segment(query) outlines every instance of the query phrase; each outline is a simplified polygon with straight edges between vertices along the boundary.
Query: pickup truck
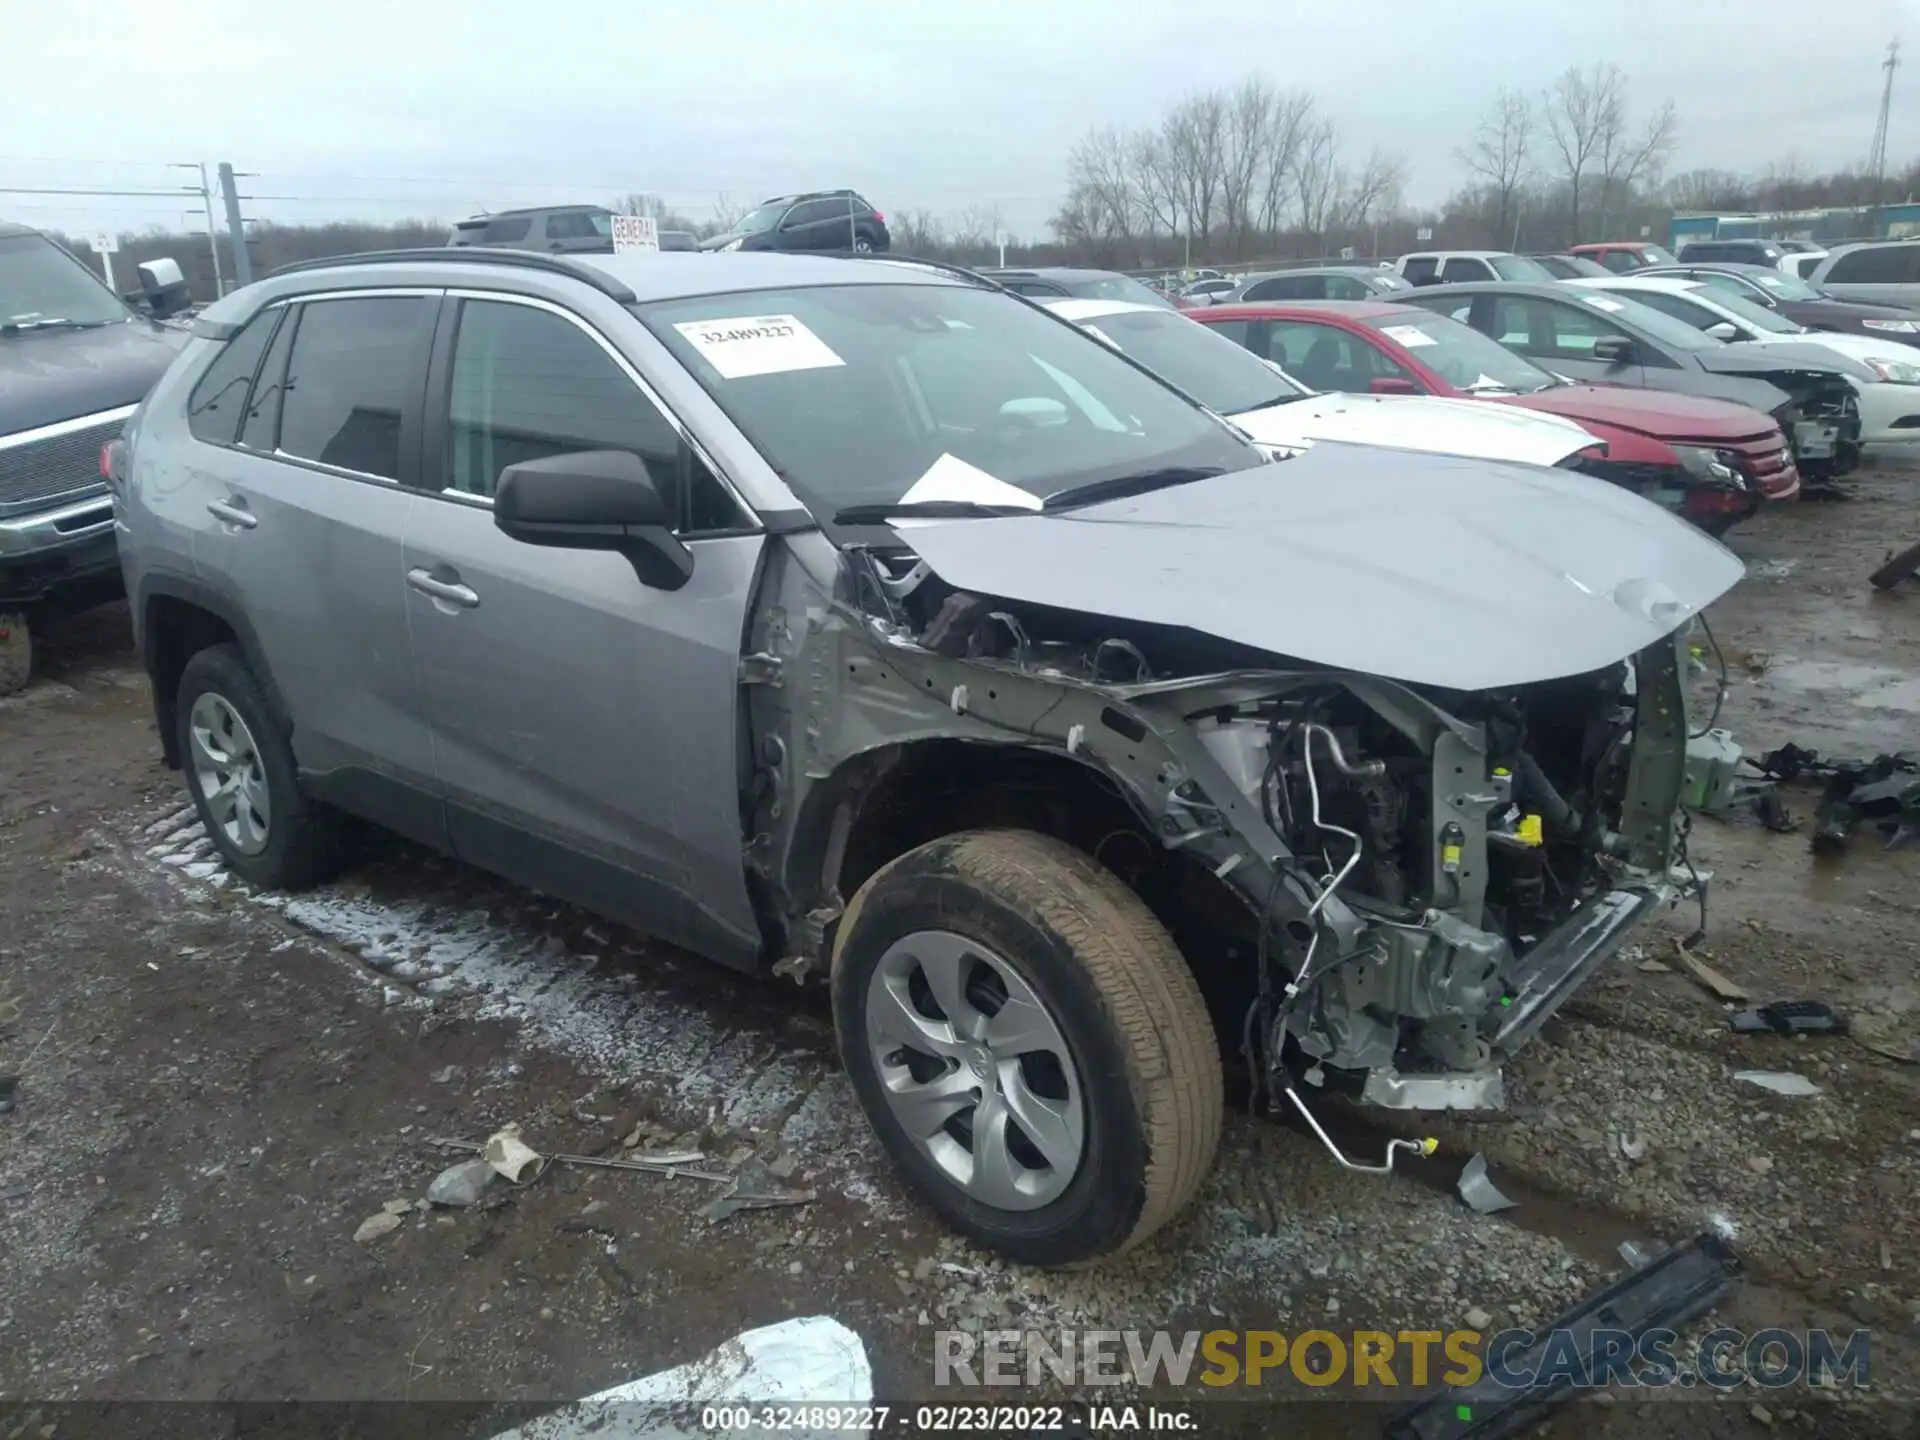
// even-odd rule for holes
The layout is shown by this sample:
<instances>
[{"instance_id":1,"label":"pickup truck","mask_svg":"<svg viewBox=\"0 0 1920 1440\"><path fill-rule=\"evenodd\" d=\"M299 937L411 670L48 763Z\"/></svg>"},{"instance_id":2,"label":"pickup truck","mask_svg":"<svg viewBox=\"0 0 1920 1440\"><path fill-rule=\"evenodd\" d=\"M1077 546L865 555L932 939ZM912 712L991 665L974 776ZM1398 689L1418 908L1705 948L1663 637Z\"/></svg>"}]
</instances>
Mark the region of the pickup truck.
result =
<instances>
[{"instance_id":1,"label":"pickup truck","mask_svg":"<svg viewBox=\"0 0 1920 1440\"><path fill-rule=\"evenodd\" d=\"M107 287L91 270L41 232L0 222L0 696L16 692L31 678L33 631L56 613L117 597L121 590L112 505L102 471L104 449L183 345L188 334L164 321L188 306L188 289L177 263L167 258L142 264L144 315Z\"/></svg>"}]
</instances>

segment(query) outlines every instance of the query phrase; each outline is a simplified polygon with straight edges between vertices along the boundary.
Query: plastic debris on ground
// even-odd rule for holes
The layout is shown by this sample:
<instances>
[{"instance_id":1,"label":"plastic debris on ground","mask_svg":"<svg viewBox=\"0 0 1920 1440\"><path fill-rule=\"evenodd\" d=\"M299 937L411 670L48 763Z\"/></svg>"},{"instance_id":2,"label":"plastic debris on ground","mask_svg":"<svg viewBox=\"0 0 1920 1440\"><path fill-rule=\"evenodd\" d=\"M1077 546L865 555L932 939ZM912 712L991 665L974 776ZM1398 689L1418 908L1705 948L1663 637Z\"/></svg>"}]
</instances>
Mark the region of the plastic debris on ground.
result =
<instances>
[{"instance_id":1,"label":"plastic debris on ground","mask_svg":"<svg viewBox=\"0 0 1920 1440\"><path fill-rule=\"evenodd\" d=\"M1681 940L1675 939L1674 949L1683 969L1698 983L1722 1000L1744 1002L1751 998L1748 991L1697 956Z\"/></svg>"},{"instance_id":2,"label":"plastic debris on ground","mask_svg":"<svg viewBox=\"0 0 1920 1440\"><path fill-rule=\"evenodd\" d=\"M547 1159L520 1140L520 1127L516 1124L510 1124L489 1137L481 1148L481 1157L496 1173L513 1184L530 1183L544 1171Z\"/></svg>"},{"instance_id":3,"label":"plastic debris on ground","mask_svg":"<svg viewBox=\"0 0 1920 1440\"><path fill-rule=\"evenodd\" d=\"M1733 1079L1785 1096L1807 1096L1818 1095L1823 1092L1816 1083L1804 1076L1791 1072L1749 1070L1734 1072Z\"/></svg>"},{"instance_id":4,"label":"plastic debris on ground","mask_svg":"<svg viewBox=\"0 0 1920 1440\"><path fill-rule=\"evenodd\" d=\"M1846 1020L1825 1003L1816 1001L1784 1001L1770 1003L1732 1014L1729 1018L1730 1029L1736 1033L1747 1034L1771 1033L1788 1036L1804 1034L1846 1034L1848 1029Z\"/></svg>"},{"instance_id":5,"label":"plastic debris on ground","mask_svg":"<svg viewBox=\"0 0 1920 1440\"><path fill-rule=\"evenodd\" d=\"M801 1404L809 1408L857 1410L873 1403L872 1366L859 1336L829 1316L810 1316L748 1331L723 1343L700 1360L598 1392L496 1436L492 1440L707 1440L708 1432L698 1425L703 1409L717 1405L736 1406L756 1421L762 1408ZM864 1425L816 1431L802 1424L779 1430L779 1436L811 1440L858 1440L871 1432ZM771 1440L773 1432L753 1423L729 1433Z\"/></svg>"},{"instance_id":6,"label":"plastic debris on ground","mask_svg":"<svg viewBox=\"0 0 1920 1440\"><path fill-rule=\"evenodd\" d=\"M1514 1207L1517 1203L1502 1193L1490 1179L1484 1154L1477 1151L1468 1161L1462 1171L1456 1186L1457 1192L1469 1207L1479 1214L1490 1214Z\"/></svg>"}]
</instances>

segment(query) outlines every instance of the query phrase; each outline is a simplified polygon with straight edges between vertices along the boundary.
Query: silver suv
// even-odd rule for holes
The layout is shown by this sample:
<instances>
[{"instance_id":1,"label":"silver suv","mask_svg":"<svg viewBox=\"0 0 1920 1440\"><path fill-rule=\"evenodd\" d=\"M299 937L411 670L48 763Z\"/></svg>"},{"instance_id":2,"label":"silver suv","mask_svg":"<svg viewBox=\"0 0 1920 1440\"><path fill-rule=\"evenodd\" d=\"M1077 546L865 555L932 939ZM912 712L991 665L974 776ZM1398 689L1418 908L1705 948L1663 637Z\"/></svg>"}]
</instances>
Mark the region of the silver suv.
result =
<instances>
[{"instance_id":1,"label":"silver suv","mask_svg":"<svg viewBox=\"0 0 1920 1440\"><path fill-rule=\"evenodd\" d=\"M1333 444L1272 465L1235 429L1078 328L974 275L913 262L783 255L556 257L481 249L399 253L296 267L221 301L130 425L116 473L125 572L165 747L230 868L263 887L311 884L343 861L341 816L357 815L746 971L826 982L851 1083L892 1159L950 1223L1019 1260L1064 1264L1126 1247L1162 1226L1197 1190L1217 1144L1225 1046L1258 1094L1306 1110L1301 1083L1393 1107L1497 1105L1501 1063L1616 947L1648 908L1672 896L1686 718L1678 631L1742 571L1727 551L1639 498L1575 474Z\"/></svg>"}]
</instances>

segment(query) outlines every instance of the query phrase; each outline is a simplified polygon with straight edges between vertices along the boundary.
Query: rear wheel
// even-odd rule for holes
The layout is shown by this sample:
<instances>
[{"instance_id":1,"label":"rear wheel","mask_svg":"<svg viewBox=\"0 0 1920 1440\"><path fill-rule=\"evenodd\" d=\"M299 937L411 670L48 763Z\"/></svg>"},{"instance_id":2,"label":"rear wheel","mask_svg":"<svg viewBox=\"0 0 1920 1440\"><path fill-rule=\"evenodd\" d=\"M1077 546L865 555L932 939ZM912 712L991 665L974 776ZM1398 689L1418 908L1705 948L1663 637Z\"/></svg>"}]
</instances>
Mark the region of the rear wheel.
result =
<instances>
[{"instance_id":1,"label":"rear wheel","mask_svg":"<svg viewBox=\"0 0 1920 1440\"><path fill-rule=\"evenodd\" d=\"M1120 879L1062 841L1024 831L969 831L935 840L890 862L859 888L840 925L833 961L833 1000L840 1047L856 1092L881 1141L915 1189L958 1230L1018 1261L1063 1266L1129 1248L1161 1228L1192 1198L1212 1160L1222 1119L1222 1080L1217 1044L1195 980L1164 928Z\"/></svg>"},{"instance_id":2,"label":"rear wheel","mask_svg":"<svg viewBox=\"0 0 1920 1440\"><path fill-rule=\"evenodd\" d=\"M269 889L296 889L319 882L338 868L342 853L337 817L311 804L300 792L291 747L238 649L222 644L196 653L185 666L177 691L176 716L180 754L191 796L200 820L230 870L252 884Z\"/></svg>"}]
</instances>

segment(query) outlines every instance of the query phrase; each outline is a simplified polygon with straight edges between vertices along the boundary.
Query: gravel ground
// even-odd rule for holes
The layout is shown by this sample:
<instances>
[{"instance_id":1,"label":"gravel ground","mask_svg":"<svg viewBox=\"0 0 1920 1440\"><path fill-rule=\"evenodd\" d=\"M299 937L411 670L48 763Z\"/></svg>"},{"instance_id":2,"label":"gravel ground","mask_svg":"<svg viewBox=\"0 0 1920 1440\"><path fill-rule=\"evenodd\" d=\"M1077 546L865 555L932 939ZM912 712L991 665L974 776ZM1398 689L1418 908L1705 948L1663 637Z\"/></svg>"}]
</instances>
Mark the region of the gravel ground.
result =
<instances>
[{"instance_id":1,"label":"gravel ground","mask_svg":"<svg viewBox=\"0 0 1920 1440\"><path fill-rule=\"evenodd\" d=\"M1717 1230L1735 1239L1751 1269L1726 1323L1874 1329L1874 1400L1804 1393L1675 1404L1587 1403L1553 1421L1555 1433L1907 1433L1920 1385L1920 1109L1915 1070L1883 1056L1920 1036L1920 860L1862 836L1835 865L1746 819L1696 824L1693 858L1715 873L1706 957L1759 998L1824 998L1856 1018L1856 1037L1792 1041L1731 1036L1720 1003L1668 963L1695 916L1678 914L1580 997L1515 1066L1507 1114L1440 1125L1441 1152L1389 1183L1339 1170L1301 1130L1264 1118L1232 1117L1218 1166L1190 1214L1126 1262L1067 1274L1012 1270L951 1237L897 1187L851 1101L821 1002L784 984L757 985L447 860L383 841L343 880L303 897L251 894L222 872L158 758L147 701L118 610L102 610L53 641L47 678L0 711L0 1071L22 1072L19 1108L0 1122L0 1436L11 1404L79 1399L449 1399L521 1402L566 1399L694 1356L733 1332L796 1314L831 1313L863 1336L885 1395L931 1397L935 1329L1497 1328L1543 1320L1621 1269L1615 1246ZM1920 512L1920 473L1881 467L1858 481L1855 500L1765 516L1734 535L1752 575L1712 616L1733 680L1721 720L1754 752L1790 739L1841 754L1920 746L1920 593L1868 595L1863 576ZM495 1186L476 1210L402 1213L389 1233L357 1243L356 1230L460 1157L430 1141L479 1138L512 1121L539 1150L599 1156L691 1144L723 1172L758 1154L817 1198L711 1225L700 1213L724 1182L556 1166L528 1189ZM1451 1193L1462 1160L1478 1149L1518 1206L1498 1217L1474 1216ZM1289 1414L1302 1433L1377 1434L1382 1408L1322 1406ZM1731 1077L1744 1068L1796 1071L1822 1087L1814 1097L1780 1098ZM1333 1115L1341 1133L1378 1149L1377 1119Z\"/></svg>"}]
</instances>

